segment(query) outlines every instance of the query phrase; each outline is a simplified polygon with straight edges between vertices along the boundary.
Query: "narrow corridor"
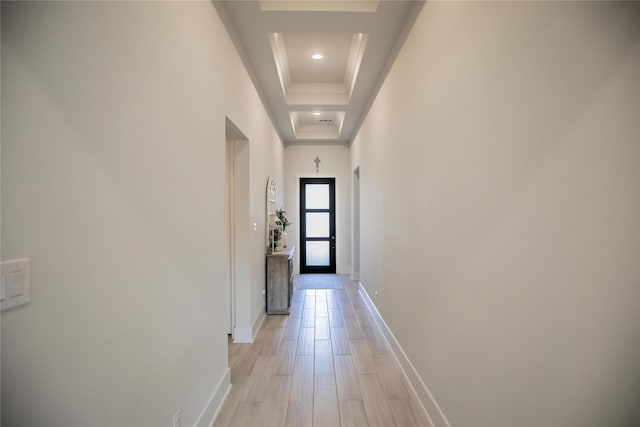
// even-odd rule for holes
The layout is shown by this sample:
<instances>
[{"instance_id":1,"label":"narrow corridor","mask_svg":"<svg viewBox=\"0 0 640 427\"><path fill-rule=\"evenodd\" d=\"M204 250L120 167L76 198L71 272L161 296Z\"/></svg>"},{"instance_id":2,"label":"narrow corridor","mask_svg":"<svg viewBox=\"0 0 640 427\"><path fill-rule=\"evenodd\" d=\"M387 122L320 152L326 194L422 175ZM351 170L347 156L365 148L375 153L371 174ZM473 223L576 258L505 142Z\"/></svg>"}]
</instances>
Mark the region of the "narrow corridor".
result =
<instances>
[{"instance_id":1,"label":"narrow corridor","mask_svg":"<svg viewBox=\"0 0 640 427\"><path fill-rule=\"evenodd\" d=\"M426 426L430 425L394 357L388 349L354 282L346 276L315 276L297 276L290 316L267 316L253 344L229 344L229 362L233 387L214 424L215 427L230 426L244 427L255 426L328 426Z\"/></svg>"}]
</instances>

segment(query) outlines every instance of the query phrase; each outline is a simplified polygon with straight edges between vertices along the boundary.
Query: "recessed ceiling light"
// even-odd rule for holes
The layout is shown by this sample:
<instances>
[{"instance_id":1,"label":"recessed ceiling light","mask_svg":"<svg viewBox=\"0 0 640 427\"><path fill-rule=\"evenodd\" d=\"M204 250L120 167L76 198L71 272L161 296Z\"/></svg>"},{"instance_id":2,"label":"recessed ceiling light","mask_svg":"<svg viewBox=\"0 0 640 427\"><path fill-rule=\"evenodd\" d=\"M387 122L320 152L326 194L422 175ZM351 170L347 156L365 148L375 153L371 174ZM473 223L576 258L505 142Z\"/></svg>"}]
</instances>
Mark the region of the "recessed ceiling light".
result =
<instances>
[{"instance_id":1,"label":"recessed ceiling light","mask_svg":"<svg viewBox=\"0 0 640 427\"><path fill-rule=\"evenodd\" d=\"M321 115L321 112L317 111L315 111L314 110L313 115L317 116Z\"/></svg>"},{"instance_id":2,"label":"recessed ceiling light","mask_svg":"<svg viewBox=\"0 0 640 427\"><path fill-rule=\"evenodd\" d=\"M319 52L313 52L311 56L314 60L320 60L324 58L324 54L323 53L318 51Z\"/></svg>"}]
</instances>

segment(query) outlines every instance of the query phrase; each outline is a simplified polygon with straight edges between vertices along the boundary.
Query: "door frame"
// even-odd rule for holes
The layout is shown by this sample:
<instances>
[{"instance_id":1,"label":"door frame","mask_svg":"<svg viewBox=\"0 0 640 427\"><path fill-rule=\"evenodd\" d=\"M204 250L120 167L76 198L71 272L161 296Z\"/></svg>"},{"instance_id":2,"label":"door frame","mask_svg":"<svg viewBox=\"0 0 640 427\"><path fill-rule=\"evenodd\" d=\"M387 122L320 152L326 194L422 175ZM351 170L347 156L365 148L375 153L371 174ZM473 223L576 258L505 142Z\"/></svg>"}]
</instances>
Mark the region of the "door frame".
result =
<instances>
[{"instance_id":1,"label":"door frame","mask_svg":"<svg viewBox=\"0 0 640 427\"><path fill-rule=\"evenodd\" d=\"M228 239L227 269L226 273L228 298L227 304L229 311L224 314L228 320L233 342L253 342L252 323L250 315L251 301L250 261L249 256L252 238L249 228L245 225L250 222L250 142L243 133L229 118L225 116L225 140L227 179L233 182L227 184L228 217L226 222L229 228Z\"/></svg>"},{"instance_id":2,"label":"door frame","mask_svg":"<svg viewBox=\"0 0 640 427\"><path fill-rule=\"evenodd\" d=\"M235 141L227 134L225 139L226 161L227 199L228 208L227 211L228 233L229 244L228 248L229 252L228 289L228 312L226 318L227 323L226 327L228 335L233 336L235 325L235 313L236 309L235 304L235 217L234 219L236 198L234 187L235 173L235 162L234 155Z\"/></svg>"},{"instance_id":3,"label":"door frame","mask_svg":"<svg viewBox=\"0 0 640 427\"><path fill-rule=\"evenodd\" d=\"M299 232L300 254L300 274L335 274L337 270L336 217L337 217L336 206L336 177L298 177L298 202L298 218L300 222ZM306 266L306 246L305 242L306 238L304 231L306 232L305 218L303 214L305 211L305 199L304 194L305 184L314 184L312 183L326 184L330 184L329 206L330 220L329 245L330 243L329 266Z\"/></svg>"}]
</instances>

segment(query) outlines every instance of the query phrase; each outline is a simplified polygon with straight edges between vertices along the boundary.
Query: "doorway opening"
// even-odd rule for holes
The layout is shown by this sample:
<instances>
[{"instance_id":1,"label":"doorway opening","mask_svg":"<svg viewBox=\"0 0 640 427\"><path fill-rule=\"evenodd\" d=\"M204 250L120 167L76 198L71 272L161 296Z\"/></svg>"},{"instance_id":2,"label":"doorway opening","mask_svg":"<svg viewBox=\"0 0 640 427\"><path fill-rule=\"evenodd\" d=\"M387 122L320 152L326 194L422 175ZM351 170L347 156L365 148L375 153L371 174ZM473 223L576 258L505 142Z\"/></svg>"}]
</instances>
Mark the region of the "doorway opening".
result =
<instances>
[{"instance_id":1,"label":"doorway opening","mask_svg":"<svg viewBox=\"0 0 640 427\"><path fill-rule=\"evenodd\" d=\"M249 222L250 203L249 172L249 140L227 117L225 123L226 186L227 220L228 258L226 296L227 300L225 318L226 331L233 341L244 340L245 330L242 326L248 322L245 312L249 312L250 301L249 276L250 266L248 256L250 245Z\"/></svg>"},{"instance_id":2,"label":"doorway opening","mask_svg":"<svg viewBox=\"0 0 640 427\"><path fill-rule=\"evenodd\" d=\"M227 291L227 296L228 302L226 305L227 310L225 318L227 334L233 337L233 329L235 325L235 300L234 292L235 287L234 274L235 270L234 249L235 242L234 233L234 203L235 199L234 188L234 158L233 154L234 148L234 143L227 131L226 140L226 185L227 193L226 197L227 205L228 240L229 238L228 252L229 262L227 274L227 280L228 284Z\"/></svg>"}]
</instances>

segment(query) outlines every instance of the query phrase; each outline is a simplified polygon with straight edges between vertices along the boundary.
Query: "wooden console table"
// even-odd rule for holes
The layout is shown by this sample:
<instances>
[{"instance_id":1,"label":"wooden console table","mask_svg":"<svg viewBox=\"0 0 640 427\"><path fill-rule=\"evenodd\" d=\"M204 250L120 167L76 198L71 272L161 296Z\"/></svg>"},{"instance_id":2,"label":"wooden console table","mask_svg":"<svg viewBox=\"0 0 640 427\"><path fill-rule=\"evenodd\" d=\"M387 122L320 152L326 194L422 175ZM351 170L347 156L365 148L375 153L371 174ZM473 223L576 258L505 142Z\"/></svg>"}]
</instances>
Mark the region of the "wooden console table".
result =
<instances>
[{"instance_id":1,"label":"wooden console table","mask_svg":"<svg viewBox=\"0 0 640 427\"><path fill-rule=\"evenodd\" d=\"M271 252L266 255L266 308L267 314L289 314L290 310L291 299L293 291L293 258L295 246L285 248L282 252Z\"/></svg>"}]
</instances>

